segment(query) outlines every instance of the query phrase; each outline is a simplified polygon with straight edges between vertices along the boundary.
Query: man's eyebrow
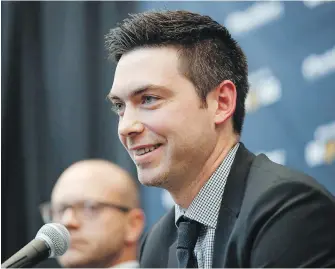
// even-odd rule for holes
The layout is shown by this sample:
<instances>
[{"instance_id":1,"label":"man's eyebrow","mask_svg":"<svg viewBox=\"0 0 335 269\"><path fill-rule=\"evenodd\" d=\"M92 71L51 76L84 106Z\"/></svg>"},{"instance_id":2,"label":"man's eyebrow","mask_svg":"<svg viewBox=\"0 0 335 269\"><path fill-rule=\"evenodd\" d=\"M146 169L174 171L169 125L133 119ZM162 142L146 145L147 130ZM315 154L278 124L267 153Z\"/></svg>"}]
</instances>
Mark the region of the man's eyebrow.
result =
<instances>
[{"instance_id":1,"label":"man's eyebrow","mask_svg":"<svg viewBox=\"0 0 335 269\"><path fill-rule=\"evenodd\" d=\"M161 86L150 84L146 85L144 85L140 87L137 88L130 93L130 97L135 97L149 90L160 89L164 89L166 88ZM110 93L109 93L106 98L107 98L111 101L116 100L122 100L121 98L117 96Z\"/></svg>"}]
</instances>

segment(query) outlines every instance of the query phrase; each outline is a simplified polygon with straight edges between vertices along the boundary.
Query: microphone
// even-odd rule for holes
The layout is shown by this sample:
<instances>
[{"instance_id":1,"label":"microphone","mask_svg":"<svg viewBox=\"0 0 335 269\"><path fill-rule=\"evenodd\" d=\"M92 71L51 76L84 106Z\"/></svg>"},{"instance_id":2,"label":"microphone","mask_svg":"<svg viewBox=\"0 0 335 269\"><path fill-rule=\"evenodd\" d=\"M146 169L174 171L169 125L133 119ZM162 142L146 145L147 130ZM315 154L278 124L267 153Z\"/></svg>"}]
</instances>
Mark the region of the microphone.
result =
<instances>
[{"instance_id":1,"label":"microphone","mask_svg":"<svg viewBox=\"0 0 335 269\"><path fill-rule=\"evenodd\" d=\"M24 268L31 267L48 258L51 258L63 255L69 247L70 243L70 234L68 230L62 224L56 223L49 223L42 226L34 239L12 256L4 262L1 266L1 268Z\"/></svg>"}]
</instances>

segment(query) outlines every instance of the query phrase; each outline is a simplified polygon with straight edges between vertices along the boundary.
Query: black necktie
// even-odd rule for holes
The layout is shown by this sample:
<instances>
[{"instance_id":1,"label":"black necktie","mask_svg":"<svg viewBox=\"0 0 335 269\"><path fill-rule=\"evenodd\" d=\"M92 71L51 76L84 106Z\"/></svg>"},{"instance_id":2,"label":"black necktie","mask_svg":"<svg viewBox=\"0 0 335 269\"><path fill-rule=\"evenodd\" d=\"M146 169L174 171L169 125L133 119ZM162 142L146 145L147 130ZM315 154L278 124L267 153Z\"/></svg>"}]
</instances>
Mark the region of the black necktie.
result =
<instances>
[{"instance_id":1,"label":"black necktie","mask_svg":"<svg viewBox=\"0 0 335 269\"><path fill-rule=\"evenodd\" d=\"M181 217L179 221L178 229L177 250L178 268L197 268L197 263L196 258L193 253L194 248L197 240L200 229L200 223L192 220L185 217Z\"/></svg>"}]
</instances>

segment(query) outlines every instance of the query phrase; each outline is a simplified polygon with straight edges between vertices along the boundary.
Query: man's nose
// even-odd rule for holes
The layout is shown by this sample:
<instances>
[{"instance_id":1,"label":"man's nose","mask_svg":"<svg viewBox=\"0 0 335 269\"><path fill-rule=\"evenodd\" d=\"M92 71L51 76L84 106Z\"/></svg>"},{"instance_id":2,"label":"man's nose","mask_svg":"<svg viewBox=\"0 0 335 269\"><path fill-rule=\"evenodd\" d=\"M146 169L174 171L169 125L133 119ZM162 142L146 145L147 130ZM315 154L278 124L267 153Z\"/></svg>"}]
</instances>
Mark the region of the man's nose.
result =
<instances>
[{"instance_id":1,"label":"man's nose","mask_svg":"<svg viewBox=\"0 0 335 269\"><path fill-rule=\"evenodd\" d=\"M62 224L66 227L70 229L74 229L78 228L80 223L78 219L75 215L75 213L73 209L69 208L65 210L63 215L61 217L61 221L60 219L61 224Z\"/></svg>"},{"instance_id":2,"label":"man's nose","mask_svg":"<svg viewBox=\"0 0 335 269\"><path fill-rule=\"evenodd\" d=\"M144 126L141 122L139 118L139 116L136 110L131 108L127 108L125 111L123 116L119 118L118 132L120 136L126 137L133 136L140 133L144 131Z\"/></svg>"}]
</instances>

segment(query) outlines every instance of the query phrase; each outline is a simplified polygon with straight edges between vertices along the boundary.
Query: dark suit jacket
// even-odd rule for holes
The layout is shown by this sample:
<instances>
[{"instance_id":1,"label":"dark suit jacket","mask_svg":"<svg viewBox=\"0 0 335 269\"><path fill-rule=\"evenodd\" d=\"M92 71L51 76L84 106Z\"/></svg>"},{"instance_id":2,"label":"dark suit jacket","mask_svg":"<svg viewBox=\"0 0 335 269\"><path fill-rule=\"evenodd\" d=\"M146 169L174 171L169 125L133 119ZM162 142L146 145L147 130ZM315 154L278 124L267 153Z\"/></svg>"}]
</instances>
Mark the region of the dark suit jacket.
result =
<instances>
[{"instance_id":1,"label":"dark suit jacket","mask_svg":"<svg viewBox=\"0 0 335 269\"><path fill-rule=\"evenodd\" d=\"M249 267L335 267L335 198L312 178L306 175L289 169L271 161L263 154L256 156L249 152L241 142L230 172L224 192L216 229L212 267L216 268ZM142 268L177 267L176 252L176 229L173 209L160 219L143 239L141 245L139 255L140 264Z\"/></svg>"}]
</instances>

